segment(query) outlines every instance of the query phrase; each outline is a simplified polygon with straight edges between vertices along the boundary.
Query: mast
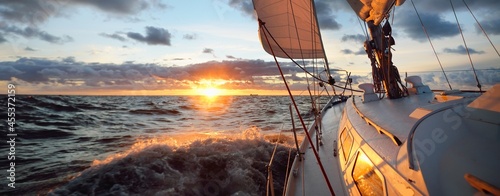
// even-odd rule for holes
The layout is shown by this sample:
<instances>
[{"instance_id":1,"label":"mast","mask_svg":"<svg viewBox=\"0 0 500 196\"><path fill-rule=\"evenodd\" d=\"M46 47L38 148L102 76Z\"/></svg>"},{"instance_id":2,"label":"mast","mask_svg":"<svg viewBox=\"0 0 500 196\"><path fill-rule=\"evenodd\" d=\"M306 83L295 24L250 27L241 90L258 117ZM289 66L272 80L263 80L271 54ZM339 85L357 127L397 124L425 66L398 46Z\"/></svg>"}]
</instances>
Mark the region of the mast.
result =
<instances>
[{"instance_id":1,"label":"mast","mask_svg":"<svg viewBox=\"0 0 500 196\"><path fill-rule=\"evenodd\" d=\"M394 39L391 34L392 30L389 23L386 21L382 28L381 25L375 25L374 21L368 21L367 23L370 34L370 40L365 41L365 49L371 61L373 79L374 81L375 91L381 92L382 91L381 87L383 86L389 99L395 99L403 97L407 94L406 90L402 84L398 70L392 61L392 57L391 46L395 44Z\"/></svg>"},{"instance_id":2,"label":"mast","mask_svg":"<svg viewBox=\"0 0 500 196\"><path fill-rule=\"evenodd\" d=\"M365 42L365 50L371 62L373 79L376 92L383 92L383 88L390 99L395 99L403 97L407 95L407 91L401 82L400 76L398 70L392 61L392 57L391 46L395 44L394 38L392 36L392 28L387 20L390 10L396 5L398 6L403 4L405 0L370 0L366 1L352 0L347 0L350 5L357 15L367 24L370 35L370 39Z\"/></svg>"}]
</instances>

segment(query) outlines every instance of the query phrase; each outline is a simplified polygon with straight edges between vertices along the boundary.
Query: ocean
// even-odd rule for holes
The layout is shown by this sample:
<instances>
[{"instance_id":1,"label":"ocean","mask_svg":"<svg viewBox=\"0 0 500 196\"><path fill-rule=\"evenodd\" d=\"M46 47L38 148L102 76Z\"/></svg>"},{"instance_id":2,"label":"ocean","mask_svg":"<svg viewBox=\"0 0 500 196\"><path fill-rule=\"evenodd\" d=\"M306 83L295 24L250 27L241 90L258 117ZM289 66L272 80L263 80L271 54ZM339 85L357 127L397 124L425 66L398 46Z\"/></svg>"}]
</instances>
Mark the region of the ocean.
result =
<instances>
[{"instance_id":1,"label":"ocean","mask_svg":"<svg viewBox=\"0 0 500 196\"><path fill-rule=\"evenodd\" d=\"M288 164L292 163L295 152L289 108L290 100L288 96L223 96L215 97L193 96L41 96L15 95L15 102L15 160L9 160L13 142L1 142L0 148L4 151L0 163L2 170L2 187L0 195L264 195L266 190L267 166L276 146L276 151L272 165L272 170L276 194L281 194ZM312 123L310 98L306 96L298 96L296 101L308 124ZM5 136L8 132L7 115L7 96L0 100L5 121L1 126ZM298 128L299 138L303 138L303 129ZM15 174L14 185L9 177ZM10 167L13 161L16 166Z\"/></svg>"}]
</instances>

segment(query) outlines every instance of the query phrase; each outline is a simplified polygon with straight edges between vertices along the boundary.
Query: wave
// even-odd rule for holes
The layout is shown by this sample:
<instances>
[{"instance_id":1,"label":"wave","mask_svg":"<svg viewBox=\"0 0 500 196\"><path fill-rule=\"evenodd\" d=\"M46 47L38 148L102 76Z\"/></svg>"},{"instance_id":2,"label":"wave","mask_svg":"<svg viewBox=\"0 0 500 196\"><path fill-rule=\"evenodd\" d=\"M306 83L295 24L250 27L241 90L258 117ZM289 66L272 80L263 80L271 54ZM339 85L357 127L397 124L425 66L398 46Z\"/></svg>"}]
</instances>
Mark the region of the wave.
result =
<instances>
[{"instance_id":1,"label":"wave","mask_svg":"<svg viewBox=\"0 0 500 196\"><path fill-rule=\"evenodd\" d=\"M19 136L20 138L29 139L38 139L57 138L65 138L70 137L75 135L75 134L68 132L56 129L40 128L41 129L31 130L24 130Z\"/></svg>"},{"instance_id":2,"label":"wave","mask_svg":"<svg viewBox=\"0 0 500 196\"><path fill-rule=\"evenodd\" d=\"M171 109L137 109L135 110L131 110L128 112L135 114L155 115L161 114L172 115L180 115L181 113L180 111Z\"/></svg>"},{"instance_id":3,"label":"wave","mask_svg":"<svg viewBox=\"0 0 500 196\"><path fill-rule=\"evenodd\" d=\"M75 104L65 98L66 97L52 96L41 96L40 98L36 99L31 99L36 101L36 105L40 107L49 109L54 111L61 112L78 112L83 111L77 107L73 106Z\"/></svg>"},{"instance_id":4,"label":"wave","mask_svg":"<svg viewBox=\"0 0 500 196\"><path fill-rule=\"evenodd\" d=\"M77 177L50 193L50 195L100 195L104 194L119 195L133 195L137 194L146 195L230 195L238 194L251 195L262 195L266 190L267 166L275 145L267 141L254 132L246 132L244 138L209 138L201 140L196 140L184 145L179 145L177 140L156 138L153 140L138 142L126 153L113 155L102 161L96 160L92 167L84 171ZM273 170L274 185L277 194L281 194L285 178L288 158L290 151L288 146L278 145L272 170Z\"/></svg>"}]
</instances>

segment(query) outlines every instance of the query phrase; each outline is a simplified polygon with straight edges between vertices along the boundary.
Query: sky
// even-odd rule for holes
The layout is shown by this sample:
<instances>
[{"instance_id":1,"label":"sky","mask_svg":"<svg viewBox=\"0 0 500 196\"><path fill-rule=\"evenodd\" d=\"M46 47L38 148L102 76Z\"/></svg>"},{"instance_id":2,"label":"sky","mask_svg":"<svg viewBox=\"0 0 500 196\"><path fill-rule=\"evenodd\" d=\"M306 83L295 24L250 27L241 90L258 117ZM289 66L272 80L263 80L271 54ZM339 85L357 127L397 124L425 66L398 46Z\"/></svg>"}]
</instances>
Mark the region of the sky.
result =
<instances>
[{"instance_id":1,"label":"sky","mask_svg":"<svg viewBox=\"0 0 500 196\"><path fill-rule=\"evenodd\" d=\"M93 95L187 95L198 94L211 87L218 89L221 94L239 95L258 94L285 94L285 88L272 57L263 50L258 35L258 24L255 17L251 0L192 0L188 1L158 0L0 0L0 90L6 92L8 83L16 84L16 92L20 94ZM364 32L357 17L345 0L317 0L316 5L318 18L330 68L350 71L355 84L371 82L369 61L363 49ZM440 60L454 88L475 90L476 83L466 51L449 1L415 0L416 6ZM401 74L420 75L424 82L437 89L444 89L448 86L410 0L397 8L390 19L396 44L393 48L393 60ZM500 57L486 38L461 0L452 0L481 85L487 88L500 82ZM465 0L495 46L500 49L500 0L483 0L479 1ZM287 81L296 93L304 93L306 79L302 71L288 60L280 58ZM337 80L345 80L345 75L335 74Z\"/></svg>"}]
</instances>

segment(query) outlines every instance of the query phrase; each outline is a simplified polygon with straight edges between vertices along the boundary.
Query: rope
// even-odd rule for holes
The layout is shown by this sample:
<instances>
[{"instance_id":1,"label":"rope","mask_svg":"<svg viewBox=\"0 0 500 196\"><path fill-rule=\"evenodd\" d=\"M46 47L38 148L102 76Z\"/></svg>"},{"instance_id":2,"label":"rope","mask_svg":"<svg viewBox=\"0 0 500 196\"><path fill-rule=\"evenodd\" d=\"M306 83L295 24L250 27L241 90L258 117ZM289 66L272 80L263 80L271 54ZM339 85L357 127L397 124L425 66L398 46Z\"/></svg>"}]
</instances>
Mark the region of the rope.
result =
<instances>
[{"instance_id":1,"label":"rope","mask_svg":"<svg viewBox=\"0 0 500 196\"><path fill-rule=\"evenodd\" d=\"M441 69L443 74L444 74L445 78L450 89L451 91L452 89L452 88L447 76L445 72L441 62L434 47L426 29L419 14L413 1L414 0L411 0L411 2L415 11L422 26L423 30L424 31L431 46Z\"/></svg>"},{"instance_id":2,"label":"rope","mask_svg":"<svg viewBox=\"0 0 500 196\"><path fill-rule=\"evenodd\" d=\"M492 46L496 52L499 57L500 57L500 54L494 45L486 32L475 16L465 1L466 0L463 0L463 2L473 17L480 28Z\"/></svg>"},{"instance_id":3,"label":"rope","mask_svg":"<svg viewBox=\"0 0 500 196\"><path fill-rule=\"evenodd\" d=\"M450 0L450 2L455 18L457 22L458 28L460 32L464 45L466 49L466 51L468 55L469 60L471 64L473 71L477 84L478 89L479 87L479 91L483 91L481 89L481 85L478 79L477 74L474 67L469 50L466 42L461 28L453 5L452 0Z\"/></svg>"},{"instance_id":4,"label":"rope","mask_svg":"<svg viewBox=\"0 0 500 196\"><path fill-rule=\"evenodd\" d=\"M265 30L266 30L267 34L265 32L266 39L268 39L267 36L268 33L270 37L273 41L274 41L283 53L296 65L306 73L315 79L322 82L329 84L329 82L322 79L316 76L310 72L308 71L302 66L293 59L278 43L276 39L274 38L265 25L260 26ZM345 90L349 90L357 92L362 92L364 91L352 89L347 89ZM333 84L332 86L334 86L343 89L344 87L337 85ZM260 20L259 18L259 22L264 23ZM270 46L271 50L272 52L272 48Z\"/></svg>"},{"instance_id":5,"label":"rope","mask_svg":"<svg viewBox=\"0 0 500 196\"><path fill-rule=\"evenodd\" d=\"M308 131L306 127L297 105L289 87L280 65L272 48L273 47L270 47L271 52L281 76L286 88L287 88L288 93L291 100L297 113L307 137L308 140L311 146L313 146L313 144L312 140ZM322 163L320 160L318 153L314 147L312 149L312 150L314 154L326 183L332 196L335 195L335 194L332 187ZM259 19L259 25L267 30L265 26L264 22ZM264 33L267 42L269 46L271 46L270 43L266 33Z\"/></svg>"}]
</instances>

